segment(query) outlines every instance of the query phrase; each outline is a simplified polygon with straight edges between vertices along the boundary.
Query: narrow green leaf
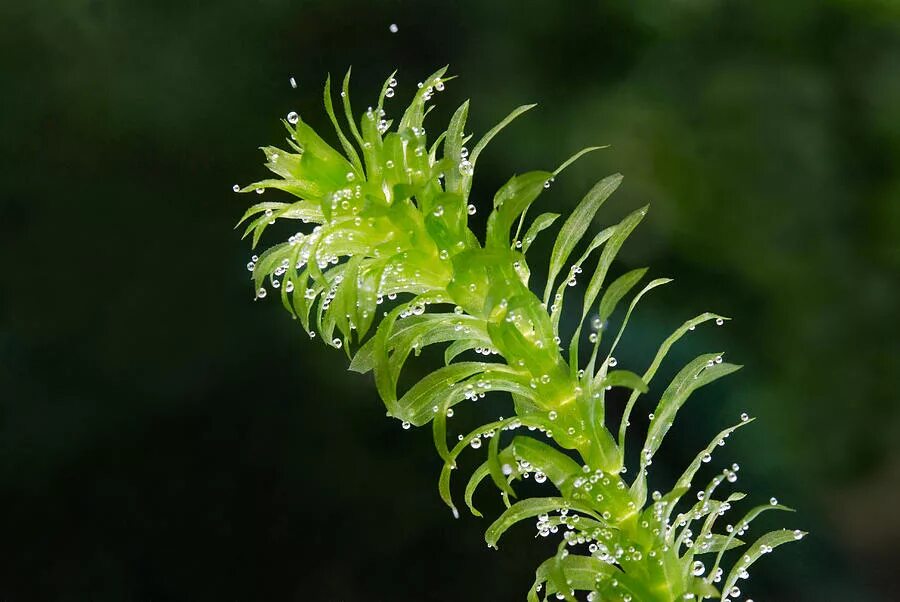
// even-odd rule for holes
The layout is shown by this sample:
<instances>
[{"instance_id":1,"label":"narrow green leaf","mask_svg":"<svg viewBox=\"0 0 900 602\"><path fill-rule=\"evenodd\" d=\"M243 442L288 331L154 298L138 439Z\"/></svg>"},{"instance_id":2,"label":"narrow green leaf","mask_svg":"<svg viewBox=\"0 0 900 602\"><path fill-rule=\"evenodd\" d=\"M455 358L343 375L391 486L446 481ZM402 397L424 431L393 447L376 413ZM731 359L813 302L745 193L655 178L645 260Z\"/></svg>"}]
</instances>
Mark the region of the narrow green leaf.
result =
<instances>
[{"instance_id":1,"label":"narrow green leaf","mask_svg":"<svg viewBox=\"0 0 900 602\"><path fill-rule=\"evenodd\" d=\"M599 315L601 323L605 323L607 319L611 316L621 299L641 280L646 273L648 268L640 268L628 272L616 279L609 287L601 299L599 310ZM617 234L620 230L617 227Z\"/></svg>"},{"instance_id":2,"label":"narrow green leaf","mask_svg":"<svg viewBox=\"0 0 900 602\"><path fill-rule=\"evenodd\" d=\"M490 469L487 461L485 461L475 471L470 478L465 489L464 497L466 505L474 516L480 517L484 516L474 507L473 500L474 493L478 486L490 473Z\"/></svg>"},{"instance_id":3,"label":"narrow green leaf","mask_svg":"<svg viewBox=\"0 0 900 602\"><path fill-rule=\"evenodd\" d=\"M726 602L730 590L737 582L742 572L746 570L762 556L780 545L800 540L805 536L806 532L783 529L768 532L755 541L741 557L740 561L735 564L725 581L722 591L722 602Z\"/></svg>"},{"instance_id":4,"label":"narrow green leaf","mask_svg":"<svg viewBox=\"0 0 900 602\"><path fill-rule=\"evenodd\" d=\"M349 87L352 67L347 70L343 80L342 87L342 102L344 110L345 118L352 134L361 148L364 142L356 123L351 105Z\"/></svg>"},{"instance_id":5,"label":"narrow green leaf","mask_svg":"<svg viewBox=\"0 0 900 602\"><path fill-rule=\"evenodd\" d=\"M556 278L573 249L590 225L597 210L619 185L623 177L619 173L602 180L592 188L575 209L563 225L554 245L551 256L550 267L544 293L543 302L547 304Z\"/></svg>"},{"instance_id":6,"label":"narrow green leaf","mask_svg":"<svg viewBox=\"0 0 900 602\"><path fill-rule=\"evenodd\" d=\"M708 574L706 581L711 583L715 576L722 560L724 553L729 547L732 540L736 537L737 533L745 528L756 518L762 513L773 510L793 512L793 509L783 505L771 504L760 505L750 509L740 521L736 522L733 531L729 534L724 547L717 555L714 563ZM740 566L739 562L733 570ZM754 546L760 543L758 539ZM730 587L722 591L727 592ZM746 554L749 555L749 549ZM749 556L754 560L753 556Z\"/></svg>"},{"instance_id":7,"label":"narrow green leaf","mask_svg":"<svg viewBox=\"0 0 900 602\"><path fill-rule=\"evenodd\" d=\"M335 114L332 101L330 73L326 79L323 96L326 111L334 127L342 147L346 155L350 160L358 177L364 177L364 171L358 154L356 150L344 134Z\"/></svg>"},{"instance_id":8,"label":"narrow green leaf","mask_svg":"<svg viewBox=\"0 0 900 602\"><path fill-rule=\"evenodd\" d=\"M431 409L438 397L450 386L465 378L481 372L490 367L491 364L480 362L461 362L440 368L424 377L409 389L399 400L397 406L397 417L410 422L416 426L424 425L433 414Z\"/></svg>"},{"instance_id":9,"label":"narrow green leaf","mask_svg":"<svg viewBox=\"0 0 900 602\"><path fill-rule=\"evenodd\" d=\"M499 445L501 437L501 430L497 430L489 442L487 461L490 476L501 492L511 497L515 497L515 493L506 478L499 456Z\"/></svg>"},{"instance_id":10,"label":"narrow green leaf","mask_svg":"<svg viewBox=\"0 0 900 602\"><path fill-rule=\"evenodd\" d=\"M672 346L686 333L705 321L716 319L728 319L716 314L707 312L685 322L662 343L650 365L642 376L642 380L649 385L653 377ZM627 403L620 426L619 439L619 446L623 454L625 447L626 426L631 412L640 392L635 391ZM638 296L632 303L629 314L640 297L654 285L652 281Z\"/></svg>"},{"instance_id":11,"label":"narrow green leaf","mask_svg":"<svg viewBox=\"0 0 900 602\"><path fill-rule=\"evenodd\" d=\"M514 504L503 513L486 531L485 538L488 546L496 548L500 537L512 526L520 521L546 513L555 512L562 508L584 513L598 521L602 520L592 509L579 503L560 497L527 498Z\"/></svg>"},{"instance_id":12,"label":"narrow green leaf","mask_svg":"<svg viewBox=\"0 0 900 602\"><path fill-rule=\"evenodd\" d=\"M611 371L600 381L599 385L604 387L611 386L616 386L625 387L641 393L646 393L648 389L647 384L636 374L630 371L624 370Z\"/></svg>"},{"instance_id":13,"label":"narrow green leaf","mask_svg":"<svg viewBox=\"0 0 900 602\"><path fill-rule=\"evenodd\" d=\"M462 174L458 171L458 166L461 160L461 150L464 143L464 129L466 122L469 104L467 99L458 108L450 120L444 145L444 156L453 161L454 167L445 173L446 191L458 194L463 194Z\"/></svg>"},{"instance_id":14,"label":"narrow green leaf","mask_svg":"<svg viewBox=\"0 0 900 602\"><path fill-rule=\"evenodd\" d=\"M715 364L715 360L720 354L715 354L700 355L679 372L663 394L654 412L654 417L651 421L641 456L641 467L646 466L646 461L651 459L671 426L676 414L693 391L720 378L738 370L742 366L725 363Z\"/></svg>"},{"instance_id":15,"label":"narrow green leaf","mask_svg":"<svg viewBox=\"0 0 900 602\"><path fill-rule=\"evenodd\" d=\"M553 173L554 177L557 176L569 166L586 154L598 150L609 148L609 145L605 145L601 146L587 147L577 152L561 164Z\"/></svg>"},{"instance_id":16,"label":"narrow green leaf","mask_svg":"<svg viewBox=\"0 0 900 602\"><path fill-rule=\"evenodd\" d=\"M609 269L615 257L630 234L646 215L648 206L644 206L629 214L615 227L615 231L601 253L598 265L590 280L584 296L582 315L582 321L592 309L594 301L602 287Z\"/></svg>"},{"instance_id":17,"label":"narrow green leaf","mask_svg":"<svg viewBox=\"0 0 900 602\"><path fill-rule=\"evenodd\" d=\"M525 253L537 237L539 233L552 225L561 215L557 213L543 213L536 218L526 232L522 240L522 252Z\"/></svg>"},{"instance_id":18,"label":"narrow green leaf","mask_svg":"<svg viewBox=\"0 0 900 602\"><path fill-rule=\"evenodd\" d=\"M474 147L470 156L470 160L474 165L481 153L487 145L493 138L516 118L536 106L536 104L526 104L518 107L512 111L502 120L485 134Z\"/></svg>"}]
</instances>

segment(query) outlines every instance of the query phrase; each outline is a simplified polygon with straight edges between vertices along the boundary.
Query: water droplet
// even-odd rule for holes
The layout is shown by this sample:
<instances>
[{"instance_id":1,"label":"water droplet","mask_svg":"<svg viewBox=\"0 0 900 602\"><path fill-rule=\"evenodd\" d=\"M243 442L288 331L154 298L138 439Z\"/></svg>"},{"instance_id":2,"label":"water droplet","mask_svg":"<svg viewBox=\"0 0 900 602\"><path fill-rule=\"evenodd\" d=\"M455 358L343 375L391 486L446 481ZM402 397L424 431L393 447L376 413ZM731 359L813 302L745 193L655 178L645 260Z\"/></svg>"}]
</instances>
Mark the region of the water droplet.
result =
<instances>
[{"instance_id":1,"label":"water droplet","mask_svg":"<svg viewBox=\"0 0 900 602\"><path fill-rule=\"evenodd\" d=\"M332 344L338 349L342 347L342 341L340 338L336 337L332 340Z\"/></svg>"},{"instance_id":2,"label":"water droplet","mask_svg":"<svg viewBox=\"0 0 900 602\"><path fill-rule=\"evenodd\" d=\"M459 171L462 175L471 176L474 172L474 168L472 163L466 159L465 159L460 162L459 167Z\"/></svg>"},{"instance_id":3,"label":"water droplet","mask_svg":"<svg viewBox=\"0 0 900 602\"><path fill-rule=\"evenodd\" d=\"M618 363L616 358L612 357L610 357L609 362L609 366L611 367L615 367L617 364Z\"/></svg>"},{"instance_id":4,"label":"water droplet","mask_svg":"<svg viewBox=\"0 0 900 602\"><path fill-rule=\"evenodd\" d=\"M351 172L347 172L346 176L345 176L347 181L350 182L354 180L356 176L355 173Z\"/></svg>"},{"instance_id":5,"label":"water droplet","mask_svg":"<svg viewBox=\"0 0 900 602\"><path fill-rule=\"evenodd\" d=\"M393 23L389 25L389 31L392 33L397 33L399 30L398 25L395 23Z\"/></svg>"},{"instance_id":6,"label":"water droplet","mask_svg":"<svg viewBox=\"0 0 900 602\"><path fill-rule=\"evenodd\" d=\"M721 326L724 324L724 320L721 318L717 318L715 322L717 326Z\"/></svg>"},{"instance_id":7,"label":"water droplet","mask_svg":"<svg viewBox=\"0 0 900 602\"><path fill-rule=\"evenodd\" d=\"M449 419L449 417L453 417L454 413L454 411L452 408L448 408L446 412L446 415Z\"/></svg>"},{"instance_id":8,"label":"water droplet","mask_svg":"<svg viewBox=\"0 0 900 602\"><path fill-rule=\"evenodd\" d=\"M482 441L480 437L475 437L475 438L471 440L470 445L473 449L477 449L481 447L482 445Z\"/></svg>"},{"instance_id":9,"label":"water droplet","mask_svg":"<svg viewBox=\"0 0 900 602\"><path fill-rule=\"evenodd\" d=\"M467 207L467 211L468 215L473 215L476 213L477 209L475 205L470 203Z\"/></svg>"},{"instance_id":10,"label":"water droplet","mask_svg":"<svg viewBox=\"0 0 900 602\"><path fill-rule=\"evenodd\" d=\"M743 422L745 422L749 420L749 417L747 413L742 413L740 416L740 420Z\"/></svg>"},{"instance_id":11,"label":"water droplet","mask_svg":"<svg viewBox=\"0 0 900 602\"><path fill-rule=\"evenodd\" d=\"M705 453L702 458L702 462L705 463L707 463L711 461L711 454L709 453Z\"/></svg>"},{"instance_id":12,"label":"water droplet","mask_svg":"<svg viewBox=\"0 0 900 602\"><path fill-rule=\"evenodd\" d=\"M295 89L297 88L297 83L294 77L293 76L289 78L289 82L292 88Z\"/></svg>"},{"instance_id":13,"label":"water droplet","mask_svg":"<svg viewBox=\"0 0 900 602\"><path fill-rule=\"evenodd\" d=\"M548 414L548 419L552 421L556 420L557 416L558 418L558 413L554 410L550 410Z\"/></svg>"},{"instance_id":14,"label":"water droplet","mask_svg":"<svg viewBox=\"0 0 900 602\"><path fill-rule=\"evenodd\" d=\"M265 189L263 188L256 188L255 191L258 194L263 194L265 191ZM270 211L266 214L268 215L271 215L271 210L267 210Z\"/></svg>"},{"instance_id":15,"label":"water droplet","mask_svg":"<svg viewBox=\"0 0 900 602\"><path fill-rule=\"evenodd\" d=\"M394 96L395 92L394 88L390 87L385 91L385 95L387 98L391 98Z\"/></svg>"},{"instance_id":16,"label":"water droplet","mask_svg":"<svg viewBox=\"0 0 900 602\"><path fill-rule=\"evenodd\" d=\"M443 206L439 205L433 210L433 215L437 217L443 216L444 210Z\"/></svg>"},{"instance_id":17,"label":"water droplet","mask_svg":"<svg viewBox=\"0 0 900 602\"><path fill-rule=\"evenodd\" d=\"M267 291L264 287L260 287L258 291L257 292L257 298L261 299L266 297L267 293Z\"/></svg>"},{"instance_id":18,"label":"water droplet","mask_svg":"<svg viewBox=\"0 0 900 602\"><path fill-rule=\"evenodd\" d=\"M291 111L287 116L287 120L290 124L294 125L298 123L299 121L299 115L296 111Z\"/></svg>"},{"instance_id":19,"label":"water droplet","mask_svg":"<svg viewBox=\"0 0 900 602\"><path fill-rule=\"evenodd\" d=\"M698 576L702 575L705 571L705 564L701 561L698 560L693 562L692 569L692 573L694 576Z\"/></svg>"},{"instance_id":20,"label":"water droplet","mask_svg":"<svg viewBox=\"0 0 900 602\"><path fill-rule=\"evenodd\" d=\"M239 192L241 188L238 184L234 184L232 188L233 191L237 193L238 192Z\"/></svg>"},{"instance_id":21,"label":"water droplet","mask_svg":"<svg viewBox=\"0 0 900 602\"><path fill-rule=\"evenodd\" d=\"M769 501L772 506L773 504L773 506L778 504L778 502L777 498L773 497L769 499Z\"/></svg>"},{"instance_id":22,"label":"water droplet","mask_svg":"<svg viewBox=\"0 0 900 602\"><path fill-rule=\"evenodd\" d=\"M411 425L408 421L403 421L401 425L404 430L406 430L410 429Z\"/></svg>"}]
</instances>

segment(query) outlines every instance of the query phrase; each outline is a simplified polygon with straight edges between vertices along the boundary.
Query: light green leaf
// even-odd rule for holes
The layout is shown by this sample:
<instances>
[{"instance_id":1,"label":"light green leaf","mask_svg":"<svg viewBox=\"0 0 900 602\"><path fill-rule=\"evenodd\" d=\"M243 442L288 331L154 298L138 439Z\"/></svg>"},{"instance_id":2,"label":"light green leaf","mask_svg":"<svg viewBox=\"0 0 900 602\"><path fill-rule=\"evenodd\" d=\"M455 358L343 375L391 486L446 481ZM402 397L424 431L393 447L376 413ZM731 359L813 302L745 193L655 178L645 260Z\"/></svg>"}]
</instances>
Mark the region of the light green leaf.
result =
<instances>
[{"instance_id":1,"label":"light green leaf","mask_svg":"<svg viewBox=\"0 0 900 602\"><path fill-rule=\"evenodd\" d=\"M523 520L537 516L544 513L556 512L562 508L567 508L571 511L581 512L601 522L602 520L592 509L582 504L560 497L544 497L542 498L531 498L520 501L514 504L503 513L486 531L485 539L489 547L496 547L500 537L513 525Z\"/></svg>"},{"instance_id":2,"label":"light green leaf","mask_svg":"<svg viewBox=\"0 0 900 602\"><path fill-rule=\"evenodd\" d=\"M561 214L556 213L542 213L534 220L526 232L522 240L522 252L525 253L537 237L539 233L552 225Z\"/></svg>"},{"instance_id":3,"label":"light green leaf","mask_svg":"<svg viewBox=\"0 0 900 602\"><path fill-rule=\"evenodd\" d=\"M591 223L596 212L604 201L613 193L623 179L619 173L602 180L592 188L575 209L563 225L554 245L551 258L549 271L543 299L547 304L556 278L570 254Z\"/></svg>"}]
</instances>

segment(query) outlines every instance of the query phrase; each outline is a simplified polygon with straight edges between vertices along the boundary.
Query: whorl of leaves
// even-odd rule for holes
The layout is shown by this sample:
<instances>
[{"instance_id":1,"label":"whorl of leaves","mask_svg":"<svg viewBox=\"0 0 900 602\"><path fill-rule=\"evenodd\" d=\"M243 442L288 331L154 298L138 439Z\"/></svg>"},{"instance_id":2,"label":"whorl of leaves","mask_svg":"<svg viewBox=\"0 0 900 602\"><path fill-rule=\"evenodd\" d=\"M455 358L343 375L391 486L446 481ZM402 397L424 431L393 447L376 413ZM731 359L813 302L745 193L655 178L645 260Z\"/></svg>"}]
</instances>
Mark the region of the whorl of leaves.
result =
<instances>
[{"instance_id":1,"label":"whorl of leaves","mask_svg":"<svg viewBox=\"0 0 900 602\"><path fill-rule=\"evenodd\" d=\"M562 223L551 251L542 297L532 292L526 254L537 236L555 224L560 215L546 212L528 221L527 212L553 180L572 162L595 148L584 149L555 169L514 175L496 192L483 237L469 229L469 194L481 152L504 127L534 105L518 107L466 151L468 102L462 104L429 147L423 122L433 97L449 79L442 68L422 82L399 121L385 118L383 106L397 85L392 73L375 104L356 121L350 102L348 71L341 92L343 125L333 106L330 79L323 100L343 152L334 149L295 113L286 120L286 148L265 147L266 165L277 177L250 184L242 192L276 189L297 197L291 202L264 202L253 205L242 218L255 247L268 226L278 220L298 220L300 231L261 253L250 266L258 297L272 290L306 331L348 354L352 371L371 372L388 412L407 428L432 423L435 445L445 464L438 483L442 498L458 516L450 491L450 477L463 451L479 447L487 458L474 472L465 490L465 504L479 517L471 498L481 482L489 478L500 491L507 508L487 529L486 542L493 547L516 522L536 518L540 535L563 534L557 553L539 567L529 598L662 601L738 596L736 584L760 556L780 544L802 538L804 532L780 530L767 533L746 549L727 576L720 567L725 551L745 544L738 538L761 511L789 509L772 502L752 509L726 533L714 533L715 522L745 494L733 493L720 501L713 497L718 486L737 477L730 468L714 478L691 506L682 501L701 466L734 430L751 422L748 418L721 432L694 460L668 493L647 496L646 473L675 417L693 391L739 369L712 352L691 360L659 394L630 484L625 480L625 446L630 414L673 344L701 323L728 319L708 312L686 321L665 340L643 372L618 369L613 353L640 298L670 279L649 280L632 298L611 343L601 352L614 311L647 274L643 267L610 280L607 275L618 252L648 210L644 206L584 242L597 211L622 182L619 174L600 179ZM448 446L447 419L454 405L500 391L512 398L512 417L482 425ZM406 361L435 343L444 345L444 365L401 392L397 386ZM618 430L608 427L605 413L607 392L616 386L631 390ZM514 502L514 483L530 476L554 492ZM568 335L559 329L564 305L575 303L578 326ZM566 298L577 278L588 282L578 300ZM578 357L584 338L590 343L586 361ZM592 272L582 267L599 253Z\"/></svg>"}]
</instances>

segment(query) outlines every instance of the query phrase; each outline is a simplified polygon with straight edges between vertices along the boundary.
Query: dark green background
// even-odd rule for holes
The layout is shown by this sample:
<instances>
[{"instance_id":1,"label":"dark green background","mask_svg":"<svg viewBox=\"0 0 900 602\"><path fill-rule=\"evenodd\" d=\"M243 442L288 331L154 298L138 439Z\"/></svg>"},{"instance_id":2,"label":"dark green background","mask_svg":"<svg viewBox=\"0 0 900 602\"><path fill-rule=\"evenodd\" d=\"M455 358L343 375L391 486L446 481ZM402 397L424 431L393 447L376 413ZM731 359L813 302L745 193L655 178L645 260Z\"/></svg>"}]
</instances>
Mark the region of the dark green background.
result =
<instances>
[{"instance_id":1,"label":"dark green background","mask_svg":"<svg viewBox=\"0 0 900 602\"><path fill-rule=\"evenodd\" d=\"M28 0L0 6L0 247L5 268L0 304L0 593L3 602L55 600L140 601L237 600L522 600L534 567L549 551L523 525L495 552L483 546L484 519L452 519L436 495L438 463L428 429L407 433L387 419L368 378L345 372L341 354L308 340L276 303L253 303L244 265L251 251L232 228L250 198L232 194L231 185L264 177L258 146L283 140L279 118L294 109L324 129L320 88L327 70L339 75L352 63L356 109L364 109L387 73L399 67L398 109L424 75L447 62L457 75L430 120L432 133L460 100L472 97L471 128L481 133L519 103L541 104L498 138L481 159L473 197L485 213L492 190L514 172L554 166L582 145L612 144L565 173L542 200L544 210L571 208L596 179L619 170L627 179L599 217L597 227L650 200L652 212L621 254L618 270L650 264L652 275L677 277L636 314L622 364L644 365L659 339L689 316L708 308L737 318L725 328L704 330L666 365L671 372L694 351L721 349L746 369L689 403L659 462L660 487L713 433L745 410L762 419L732 439L715 461L742 463L741 485L760 502L773 495L802 511L770 522L812 531L807 540L764 559L741 589L756 600L896 600L900 465L897 453L898 295L900 260L900 3L893 0L464 1L394 2ZM483 491L479 503L496 511L496 497ZM495 400L481 414L495 417L504 403Z\"/></svg>"}]
</instances>

